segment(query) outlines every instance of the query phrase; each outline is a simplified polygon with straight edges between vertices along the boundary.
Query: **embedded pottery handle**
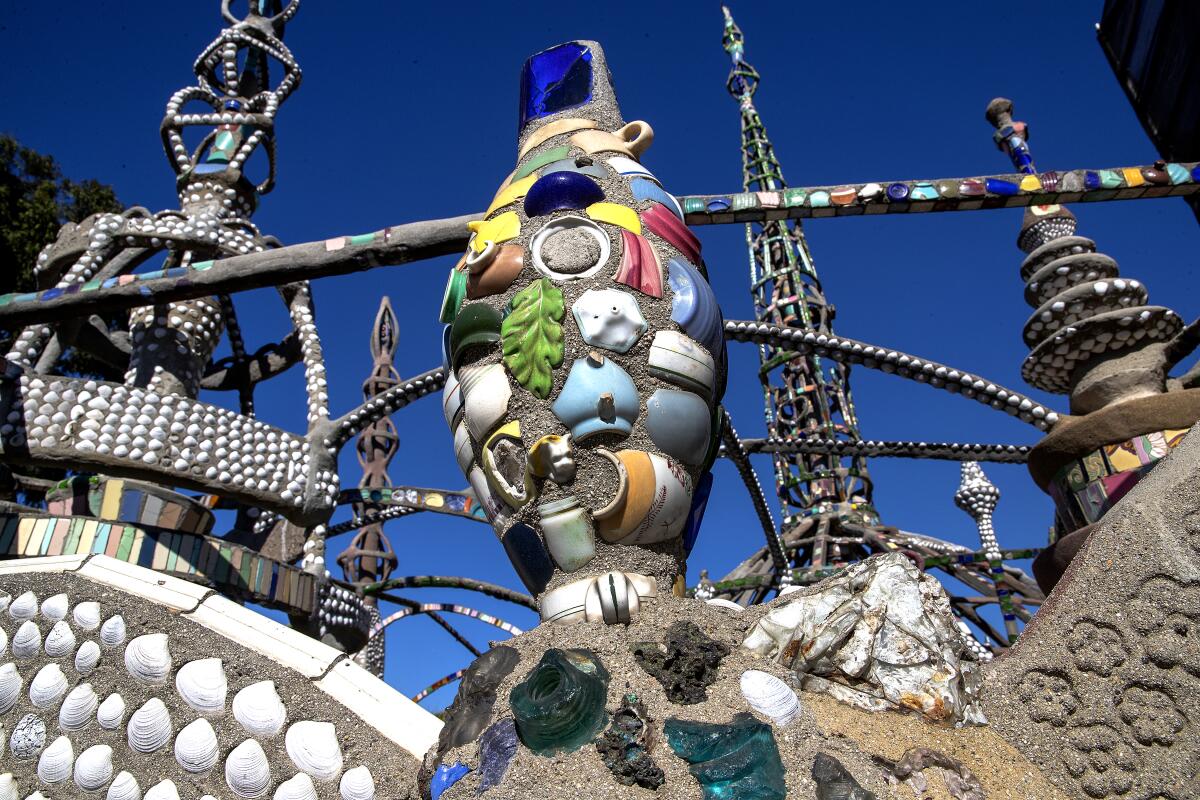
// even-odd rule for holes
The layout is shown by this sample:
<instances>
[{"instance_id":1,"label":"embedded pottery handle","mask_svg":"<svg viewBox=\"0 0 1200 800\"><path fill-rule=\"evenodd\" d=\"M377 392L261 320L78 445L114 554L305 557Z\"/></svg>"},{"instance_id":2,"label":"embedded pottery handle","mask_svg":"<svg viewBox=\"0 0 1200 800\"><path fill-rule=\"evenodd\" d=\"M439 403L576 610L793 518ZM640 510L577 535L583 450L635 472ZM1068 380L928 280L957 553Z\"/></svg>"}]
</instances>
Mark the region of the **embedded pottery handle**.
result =
<instances>
[{"instance_id":1,"label":"embedded pottery handle","mask_svg":"<svg viewBox=\"0 0 1200 800\"><path fill-rule=\"evenodd\" d=\"M653 141L654 135L653 129L649 123L635 119L613 133L624 140L628 145L630 150L634 156L640 159L642 153L646 151Z\"/></svg>"}]
</instances>

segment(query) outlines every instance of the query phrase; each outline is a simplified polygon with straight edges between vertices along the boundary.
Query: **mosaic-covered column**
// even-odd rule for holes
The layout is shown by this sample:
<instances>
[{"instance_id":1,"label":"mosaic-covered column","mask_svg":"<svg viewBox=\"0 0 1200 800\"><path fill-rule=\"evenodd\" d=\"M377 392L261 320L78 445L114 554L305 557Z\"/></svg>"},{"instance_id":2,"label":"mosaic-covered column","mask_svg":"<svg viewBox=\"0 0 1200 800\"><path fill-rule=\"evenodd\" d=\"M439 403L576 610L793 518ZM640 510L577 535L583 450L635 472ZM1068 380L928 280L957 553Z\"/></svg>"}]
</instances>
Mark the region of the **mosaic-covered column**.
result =
<instances>
[{"instance_id":1,"label":"mosaic-covered column","mask_svg":"<svg viewBox=\"0 0 1200 800\"><path fill-rule=\"evenodd\" d=\"M681 585L686 556L695 538L709 488L718 439L717 407L726 382L722 315L707 280L698 240L685 226L679 205L640 160L654 138L650 124L621 117L602 50L594 42L568 42L532 56L522 70L517 167L501 184L482 221L472 223L469 249L451 273L442 310L448 377L444 400L457 458L521 579L540 600L542 620L626 622L636 615L643 599Z\"/></svg>"}]
</instances>

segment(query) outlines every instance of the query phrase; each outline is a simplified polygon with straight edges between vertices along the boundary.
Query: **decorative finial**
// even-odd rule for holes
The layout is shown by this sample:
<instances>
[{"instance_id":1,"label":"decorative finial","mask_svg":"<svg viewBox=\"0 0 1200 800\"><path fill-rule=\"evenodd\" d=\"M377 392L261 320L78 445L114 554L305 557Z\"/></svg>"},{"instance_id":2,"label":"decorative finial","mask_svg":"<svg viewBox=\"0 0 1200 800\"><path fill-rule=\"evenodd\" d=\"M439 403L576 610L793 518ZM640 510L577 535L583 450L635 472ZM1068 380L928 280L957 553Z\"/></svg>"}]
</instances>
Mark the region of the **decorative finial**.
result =
<instances>
[{"instance_id":1,"label":"decorative finial","mask_svg":"<svg viewBox=\"0 0 1200 800\"><path fill-rule=\"evenodd\" d=\"M978 528L982 548L989 558L1000 558L999 545L995 535L992 518L1000 496L1000 491L988 478L978 463L973 461L961 463L961 475L960 484L954 496L955 504L974 519Z\"/></svg>"}]
</instances>

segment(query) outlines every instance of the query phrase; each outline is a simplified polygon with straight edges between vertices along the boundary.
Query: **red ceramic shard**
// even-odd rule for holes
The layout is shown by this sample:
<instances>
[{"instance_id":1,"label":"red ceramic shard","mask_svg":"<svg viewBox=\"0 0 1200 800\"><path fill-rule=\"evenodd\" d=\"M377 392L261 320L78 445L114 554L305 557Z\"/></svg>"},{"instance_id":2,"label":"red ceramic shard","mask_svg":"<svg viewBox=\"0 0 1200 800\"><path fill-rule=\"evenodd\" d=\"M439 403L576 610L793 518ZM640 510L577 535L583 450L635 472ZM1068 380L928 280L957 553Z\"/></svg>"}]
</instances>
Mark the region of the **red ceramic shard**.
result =
<instances>
[{"instance_id":1,"label":"red ceramic shard","mask_svg":"<svg viewBox=\"0 0 1200 800\"><path fill-rule=\"evenodd\" d=\"M653 297L659 298L663 296L661 267L652 246L644 237L622 229L623 246L619 269L614 280ZM666 211L664 207L656 204L657 208ZM678 220L667 212L671 219Z\"/></svg>"},{"instance_id":2,"label":"red ceramic shard","mask_svg":"<svg viewBox=\"0 0 1200 800\"><path fill-rule=\"evenodd\" d=\"M700 242L682 222L664 206L658 203L653 203L650 208L640 213L643 224L652 232L680 251L687 260L694 264L700 263Z\"/></svg>"}]
</instances>

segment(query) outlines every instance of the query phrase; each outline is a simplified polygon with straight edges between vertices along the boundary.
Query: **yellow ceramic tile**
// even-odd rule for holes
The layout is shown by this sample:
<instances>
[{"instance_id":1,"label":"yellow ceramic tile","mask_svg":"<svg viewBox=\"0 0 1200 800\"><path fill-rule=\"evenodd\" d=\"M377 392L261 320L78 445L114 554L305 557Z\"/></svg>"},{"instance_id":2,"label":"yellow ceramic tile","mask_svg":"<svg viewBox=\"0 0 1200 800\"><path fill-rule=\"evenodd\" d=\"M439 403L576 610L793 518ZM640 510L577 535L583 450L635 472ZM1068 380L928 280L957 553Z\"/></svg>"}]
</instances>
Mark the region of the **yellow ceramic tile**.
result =
<instances>
[{"instance_id":1,"label":"yellow ceramic tile","mask_svg":"<svg viewBox=\"0 0 1200 800\"><path fill-rule=\"evenodd\" d=\"M641 235L641 224L637 214L634 210L628 207L612 203L600 202L587 207L586 212L591 219L619 226L635 234Z\"/></svg>"},{"instance_id":2,"label":"yellow ceramic tile","mask_svg":"<svg viewBox=\"0 0 1200 800\"><path fill-rule=\"evenodd\" d=\"M18 554L27 555L26 551L33 536L33 531L37 521L34 517L24 517L19 520L17 537L18 545L16 551Z\"/></svg>"},{"instance_id":3,"label":"yellow ceramic tile","mask_svg":"<svg viewBox=\"0 0 1200 800\"><path fill-rule=\"evenodd\" d=\"M554 136L580 130L597 128L598 124L592 120L576 118L567 118L551 122L534 132L520 149L518 157L518 162L530 151Z\"/></svg>"},{"instance_id":4,"label":"yellow ceramic tile","mask_svg":"<svg viewBox=\"0 0 1200 800\"><path fill-rule=\"evenodd\" d=\"M1040 179L1035 175L1025 175L1020 182L1020 189L1024 191L1036 191L1041 189L1042 185Z\"/></svg>"},{"instance_id":5,"label":"yellow ceramic tile","mask_svg":"<svg viewBox=\"0 0 1200 800\"><path fill-rule=\"evenodd\" d=\"M1143 185L1146 181L1138 168L1123 168L1122 172L1128 186L1133 187Z\"/></svg>"},{"instance_id":6,"label":"yellow ceramic tile","mask_svg":"<svg viewBox=\"0 0 1200 800\"><path fill-rule=\"evenodd\" d=\"M118 518L119 509L121 500L124 480L110 480L106 482L101 504L101 508L99 516L101 519L114 520Z\"/></svg>"},{"instance_id":7,"label":"yellow ceramic tile","mask_svg":"<svg viewBox=\"0 0 1200 800\"><path fill-rule=\"evenodd\" d=\"M484 216L488 217L496 210L515 202L525 196L528 190L537 179L538 175L534 174L527 177L505 185L498 191Z\"/></svg>"},{"instance_id":8,"label":"yellow ceramic tile","mask_svg":"<svg viewBox=\"0 0 1200 800\"><path fill-rule=\"evenodd\" d=\"M468 223L469 230L476 234L472 247L477 253L481 253L485 249L487 241L492 241L498 244L515 238L520 235L520 221L517 213L509 211L489 220L475 221Z\"/></svg>"},{"instance_id":9,"label":"yellow ceramic tile","mask_svg":"<svg viewBox=\"0 0 1200 800\"><path fill-rule=\"evenodd\" d=\"M1127 442L1119 445L1111 445L1104 448L1107 457L1115 472L1122 472L1142 467L1142 462L1134 451L1134 446L1132 442Z\"/></svg>"}]
</instances>

